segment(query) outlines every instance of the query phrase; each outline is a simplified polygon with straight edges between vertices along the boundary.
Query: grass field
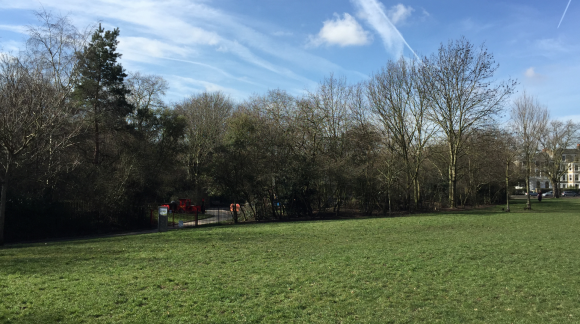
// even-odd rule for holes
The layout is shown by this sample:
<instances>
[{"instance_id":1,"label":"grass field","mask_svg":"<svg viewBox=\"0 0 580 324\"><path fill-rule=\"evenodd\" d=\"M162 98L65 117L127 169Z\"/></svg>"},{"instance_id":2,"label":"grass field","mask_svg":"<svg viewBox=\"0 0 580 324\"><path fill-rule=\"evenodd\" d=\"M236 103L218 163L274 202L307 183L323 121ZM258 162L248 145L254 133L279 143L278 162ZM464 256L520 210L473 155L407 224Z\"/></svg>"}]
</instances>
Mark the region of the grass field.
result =
<instances>
[{"instance_id":1,"label":"grass field","mask_svg":"<svg viewBox=\"0 0 580 324\"><path fill-rule=\"evenodd\" d=\"M28 245L13 245L0 250L0 323L201 323L261 322L266 323L410 323L418 322L475 323L580 323L580 199L547 199L530 211L523 211L523 200L513 202L513 213L501 213L500 207L484 210L390 218L219 226L122 237Z\"/></svg>"}]
</instances>

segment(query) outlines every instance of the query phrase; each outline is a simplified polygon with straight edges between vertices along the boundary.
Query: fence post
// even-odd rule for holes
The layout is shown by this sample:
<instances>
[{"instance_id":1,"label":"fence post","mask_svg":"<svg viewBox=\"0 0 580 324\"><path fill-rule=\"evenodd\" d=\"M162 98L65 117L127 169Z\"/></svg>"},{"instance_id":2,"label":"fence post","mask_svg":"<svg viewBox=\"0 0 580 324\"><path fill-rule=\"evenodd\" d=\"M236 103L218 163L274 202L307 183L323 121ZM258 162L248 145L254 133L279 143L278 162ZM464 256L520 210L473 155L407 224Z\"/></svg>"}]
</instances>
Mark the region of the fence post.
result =
<instances>
[{"instance_id":1,"label":"fence post","mask_svg":"<svg viewBox=\"0 0 580 324\"><path fill-rule=\"evenodd\" d=\"M195 227L199 226L198 225L198 212L196 209L195 216Z\"/></svg>"}]
</instances>

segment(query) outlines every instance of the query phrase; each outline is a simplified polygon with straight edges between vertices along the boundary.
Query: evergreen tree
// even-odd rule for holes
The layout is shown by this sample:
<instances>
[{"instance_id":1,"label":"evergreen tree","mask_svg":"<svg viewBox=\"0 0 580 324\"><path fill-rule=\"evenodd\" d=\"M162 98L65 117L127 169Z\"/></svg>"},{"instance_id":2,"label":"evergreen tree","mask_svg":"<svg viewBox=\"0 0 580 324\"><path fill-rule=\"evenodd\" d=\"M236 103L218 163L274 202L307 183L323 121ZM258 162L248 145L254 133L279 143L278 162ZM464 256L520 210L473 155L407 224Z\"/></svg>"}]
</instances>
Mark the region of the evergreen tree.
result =
<instances>
[{"instance_id":1,"label":"evergreen tree","mask_svg":"<svg viewBox=\"0 0 580 324\"><path fill-rule=\"evenodd\" d=\"M117 51L119 29L117 28L112 31L105 31L99 24L99 28L95 31L89 44L82 52L77 53L79 61L79 83L75 89L74 95L87 115L94 128L94 150L93 163L97 165L101 162L101 151L102 133L111 128L118 128L126 124L125 117L133 110L126 98L129 92L126 88L123 81L127 76L121 64L116 61L122 56Z\"/></svg>"}]
</instances>

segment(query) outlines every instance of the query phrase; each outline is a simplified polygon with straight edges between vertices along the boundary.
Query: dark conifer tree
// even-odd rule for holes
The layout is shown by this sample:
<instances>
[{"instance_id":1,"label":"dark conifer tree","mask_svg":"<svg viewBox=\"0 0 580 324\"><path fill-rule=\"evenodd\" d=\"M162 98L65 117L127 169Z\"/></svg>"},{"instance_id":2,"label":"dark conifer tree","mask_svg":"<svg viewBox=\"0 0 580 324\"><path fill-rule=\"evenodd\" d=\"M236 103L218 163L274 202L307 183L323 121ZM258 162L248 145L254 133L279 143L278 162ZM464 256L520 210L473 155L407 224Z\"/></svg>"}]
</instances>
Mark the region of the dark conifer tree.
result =
<instances>
[{"instance_id":1,"label":"dark conifer tree","mask_svg":"<svg viewBox=\"0 0 580 324\"><path fill-rule=\"evenodd\" d=\"M125 117L133 110L126 97L129 92L125 87L124 80L127 76L121 64L116 61L122 55L117 50L119 31L118 27L112 31L105 31L100 25L92 36L92 40L83 52L77 53L79 61L79 82L75 90L74 95L89 118L94 128L94 150L93 163L97 165L101 162L101 133L108 128L119 128L126 124Z\"/></svg>"}]
</instances>

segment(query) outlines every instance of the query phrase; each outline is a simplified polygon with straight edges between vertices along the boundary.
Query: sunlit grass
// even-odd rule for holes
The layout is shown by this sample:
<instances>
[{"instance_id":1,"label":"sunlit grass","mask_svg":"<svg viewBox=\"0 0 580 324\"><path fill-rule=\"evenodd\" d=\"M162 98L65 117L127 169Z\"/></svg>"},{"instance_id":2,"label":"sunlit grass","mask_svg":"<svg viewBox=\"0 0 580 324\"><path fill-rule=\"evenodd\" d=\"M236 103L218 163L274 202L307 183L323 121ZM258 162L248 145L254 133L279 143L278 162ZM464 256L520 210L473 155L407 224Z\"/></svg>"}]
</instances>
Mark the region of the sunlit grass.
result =
<instances>
[{"instance_id":1,"label":"sunlit grass","mask_svg":"<svg viewBox=\"0 0 580 324\"><path fill-rule=\"evenodd\" d=\"M15 323L87 322L180 323L212 322L227 323L240 321L272 323L373 323L452 322L511 323L580 322L580 261L578 257L580 218L580 199L550 199L534 205L532 211L523 211L523 200L513 202L511 213L502 213L499 206L493 209L391 218L240 225L178 230L162 233L91 240L29 245L16 245L0 250L0 322Z\"/></svg>"}]
</instances>

